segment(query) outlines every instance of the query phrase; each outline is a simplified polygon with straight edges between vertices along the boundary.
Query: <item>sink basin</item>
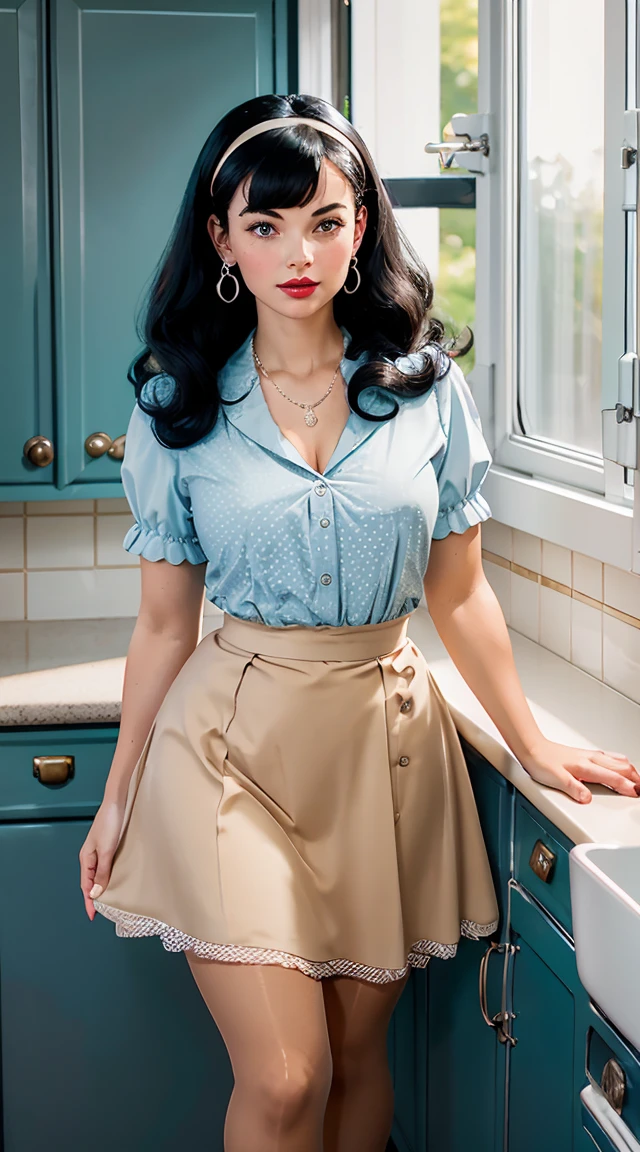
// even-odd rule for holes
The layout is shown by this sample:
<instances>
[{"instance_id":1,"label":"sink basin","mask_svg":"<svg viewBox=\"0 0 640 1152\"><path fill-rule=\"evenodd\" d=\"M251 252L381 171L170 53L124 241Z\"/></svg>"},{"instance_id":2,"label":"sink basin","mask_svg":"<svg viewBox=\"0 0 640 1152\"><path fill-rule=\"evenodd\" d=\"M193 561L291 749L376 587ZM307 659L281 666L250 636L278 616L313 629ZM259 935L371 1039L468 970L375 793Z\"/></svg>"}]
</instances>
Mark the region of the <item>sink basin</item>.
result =
<instances>
[{"instance_id":1,"label":"sink basin","mask_svg":"<svg viewBox=\"0 0 640 1152\"><path fill-rule=\"evenodd\" d=\"M572 917L578 974L590 997L620 1032L636 1049L640 1049L640 996L638 986L640 971L640 846L585 843L576 846L569 852Z\"/></svg>"}]
</instances>

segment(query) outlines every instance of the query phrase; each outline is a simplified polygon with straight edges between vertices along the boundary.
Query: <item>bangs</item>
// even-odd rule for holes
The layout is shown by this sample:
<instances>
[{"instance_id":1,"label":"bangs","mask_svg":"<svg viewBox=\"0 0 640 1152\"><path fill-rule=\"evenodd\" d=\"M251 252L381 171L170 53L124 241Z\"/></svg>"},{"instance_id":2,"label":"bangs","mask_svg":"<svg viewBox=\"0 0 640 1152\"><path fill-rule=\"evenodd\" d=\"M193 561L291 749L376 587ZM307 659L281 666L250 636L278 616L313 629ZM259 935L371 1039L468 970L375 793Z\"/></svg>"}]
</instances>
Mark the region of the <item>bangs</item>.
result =
<instances>
[{"instance_id":1,"label":"bangs","mask_svg":"<svg viewBox=\"0 0 640 1152\"><path fill-rule=\"evenodd\" d=\"M289 128L270 134L269 140L249 141L245 151L246 160L238 182L242 181L243 186L251 176L247 197L249 211L256 212L267 209L303 207L313 199L316 193L323 159L330 159L350 181L349 170L352 166L350 154L338 144L331 157L325 152L324 141L315 140L316 131L297 128L294 135ZM343 161L343 151L349 159Z\"/></svg>"}]
</instances>

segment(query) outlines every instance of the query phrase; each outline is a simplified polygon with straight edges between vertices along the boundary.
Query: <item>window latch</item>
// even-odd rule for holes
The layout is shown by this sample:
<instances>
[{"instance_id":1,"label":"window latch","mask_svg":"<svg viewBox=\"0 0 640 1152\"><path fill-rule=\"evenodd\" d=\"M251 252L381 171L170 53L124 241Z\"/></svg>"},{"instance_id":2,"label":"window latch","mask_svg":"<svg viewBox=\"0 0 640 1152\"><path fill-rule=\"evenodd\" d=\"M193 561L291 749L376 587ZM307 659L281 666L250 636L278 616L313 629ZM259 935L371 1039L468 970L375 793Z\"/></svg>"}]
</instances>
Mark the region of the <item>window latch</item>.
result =
<instances>
[{"instance_id":1,"label":"window latch","mask_svg":"<svg viewBox=\"0 0 640 1152\"><path fill-rule=\"evenodd\" d=\"M623 143L621 147L621 167L623 171L623 201L622 206L624 211L637 211L638 199L638 165L637 160L639 145L639 127L640 109L625 109L623 116Z\"/></svg>"},{"instance_id":2,"label":"window latch","mask_svg":"<svg viewBox=\"0 0 640 1152\"><path fill-rule=\"evenodd\" d=\"M627 468L636 469L640 466L640 360L635 352L627 352L618 361L618 396L615 408L602 410L603 457Z\"/></svg>"},{"instance_id":3,"label":"window latch","mask_svg":"<svg viewBox=\"0 0 640 1152\"><path fill-rule=\"evenodd\" d=\"M479 174L489 174L490 140L490 116L486 114L468 114L457 113L452 116L450 124L446 125L443 133L445 140L438 142L430 142L424 145L424 151L428 153L439 153L444 168L450 168L458 155L461 157L460 165L471 172Z\"/></svg>"}]
</instances>

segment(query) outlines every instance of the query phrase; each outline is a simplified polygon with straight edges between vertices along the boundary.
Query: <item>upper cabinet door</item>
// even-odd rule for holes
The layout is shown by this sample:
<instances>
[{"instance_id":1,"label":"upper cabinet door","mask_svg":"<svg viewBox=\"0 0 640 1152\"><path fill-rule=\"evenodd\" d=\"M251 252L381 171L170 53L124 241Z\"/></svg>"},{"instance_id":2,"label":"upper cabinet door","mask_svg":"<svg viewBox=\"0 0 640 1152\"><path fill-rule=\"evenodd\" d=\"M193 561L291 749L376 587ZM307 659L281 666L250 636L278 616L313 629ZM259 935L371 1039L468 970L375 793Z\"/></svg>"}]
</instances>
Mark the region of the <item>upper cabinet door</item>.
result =
<instances>
[{"instance_id":1,"label":"upper cabinet door","mask_svg":"<svg viewBox=\"0 0 640 1152\"><path fill-rule=\"evenodd\" d=\"M50 464L35 468L27 462L22 451L27 440L37 434L53 442L50 346L50 290L47 222L45 72L43 0L27 0L23 3L6 4L0 13L0 185L1 210L0 215L0 323L2 420L0 424L0 484L52 484L52 468Z\"/></svg>"},{"instance_id":2,"label":"upper cabinet door","mask_svg":"<svg viewBox=\"0 0 640 1152\"><path fill-rule=\"evenodd\" d=\"M119 479L119 461L106 455L93 459L84 448L89 435L101 431L113 439L124 433L136 398L125 373L141 346L135 331L135 317L171 233L192 168L207 136L221 116L236 104L275 89L274 6L271 0L215 0L135 0L104 0L98 9L87 8L82 0L52 0L54 161L55 345L56 352L58 485Z\"/></svg>"}]
</instances>

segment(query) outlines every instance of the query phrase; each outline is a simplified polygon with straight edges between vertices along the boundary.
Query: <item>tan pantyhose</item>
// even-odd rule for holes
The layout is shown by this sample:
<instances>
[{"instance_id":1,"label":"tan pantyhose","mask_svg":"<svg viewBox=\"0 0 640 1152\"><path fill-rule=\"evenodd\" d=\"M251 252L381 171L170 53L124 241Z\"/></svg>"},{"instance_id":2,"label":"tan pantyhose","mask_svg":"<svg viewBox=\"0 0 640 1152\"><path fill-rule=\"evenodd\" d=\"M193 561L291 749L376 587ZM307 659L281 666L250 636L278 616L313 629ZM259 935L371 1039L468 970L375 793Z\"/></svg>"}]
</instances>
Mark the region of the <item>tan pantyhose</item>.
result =
<instances>
[{"instance_id":1,"label":"tan pantyhose","mask_svg":"<svg viewBox=\"0 0 640 1152\"><path fill-rule=\"evenodd\" d=\"M334 977L318 980L279 965L242 964L202 960L189 951L184 953L197 984L227 1047L235 1081L226 1117L224 1135L224 1152L354 1152L384 1152L391 1129L393 1109L393 1093L387 1059L386 1038L391 1015L408 977L382 985L350 977Z\"/></svg>"}]
</instances>

